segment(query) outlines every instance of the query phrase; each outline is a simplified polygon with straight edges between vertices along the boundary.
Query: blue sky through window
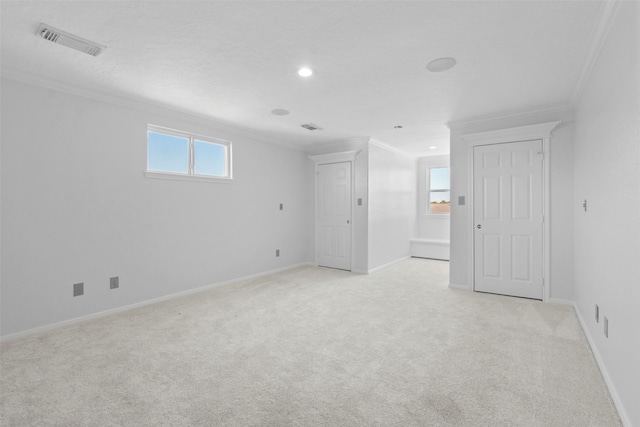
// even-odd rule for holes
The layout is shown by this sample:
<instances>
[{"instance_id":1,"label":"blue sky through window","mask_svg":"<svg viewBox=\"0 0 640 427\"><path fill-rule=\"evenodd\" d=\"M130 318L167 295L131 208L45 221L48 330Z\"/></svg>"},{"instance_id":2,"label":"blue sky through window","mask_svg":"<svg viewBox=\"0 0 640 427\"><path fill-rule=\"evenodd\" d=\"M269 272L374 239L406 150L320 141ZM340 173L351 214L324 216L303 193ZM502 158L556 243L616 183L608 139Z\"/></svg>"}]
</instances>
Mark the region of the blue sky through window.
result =
<instances>
[{"instance_id":1,"label":"blue sky through window","mask_svg":"<svg viewBox=\"0 0 640 427\"><path fill-rule=\"evenodd\" d=\"M189 139L182 137L149 131L148 134L148 170L158 171L180 173L188 174L189 164Z\"/></svg>"},{"instance_id":2,"label":"blue sky through window","mask_svg":"<svg viewBox=\"0 0 640 427\"><path fill-rule=\"evenodd\" d=\"M450 189L450 168L430 168L430 189L433 190L446 189L446 190Z\"/></svg>"},{"instance_id":3,"label":"blue sky through window","mask_svg":"<svg viewBox=\"0 0 640 427\"><path fill-rule=\"evenodd\" d=\"M226 157L225 152L226 147L222 145L196 140L194 142L194 174L217 176L225 176L225 161Z\"/></svg>"},{"instance_id":4,"label":"blue sky through window","mask_svg":"<svg viewBox=\"0 0 640 427\"><path fill-rule=\"evenodd\" d=\"M429 204L434 203L450 203L450 167L443 167L439 168L430 168L430 178L429 183L430 187L429 196ZM438 208L437 212L435 211L433 207L429 206L428 210L430 213L449 213L448 207L445 209Z\"/></svg>"}]
</instances>

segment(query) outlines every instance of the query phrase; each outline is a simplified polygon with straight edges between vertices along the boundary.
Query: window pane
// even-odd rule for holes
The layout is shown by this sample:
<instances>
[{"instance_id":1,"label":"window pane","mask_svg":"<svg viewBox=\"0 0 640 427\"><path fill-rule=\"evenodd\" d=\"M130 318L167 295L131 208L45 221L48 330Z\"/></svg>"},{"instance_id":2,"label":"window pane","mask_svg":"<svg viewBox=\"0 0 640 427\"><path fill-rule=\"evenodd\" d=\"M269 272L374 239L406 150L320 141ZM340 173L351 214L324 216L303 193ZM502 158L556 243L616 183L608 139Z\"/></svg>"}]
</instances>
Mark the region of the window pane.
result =
<instances>
[{"instance_id":1,"label":"window pane","mask_svg":"<svg viewBox=\"0 0 640 427\"><path fill-rule=\"evenodd\" d=\"M450 191L431 191L429 195L429 213L436 214L444 213L445 215L450 213Z\"/></svg>"},{"instance_id":2,"label":"window pane","mask_svg":"<svg viewBox=\"0 0 640 427\"><path fill-rule=\"evenodd\" d=\"M432 190L439 189L450 190L450 168L446 167L447 168L430 168L430 189Z\"/></svg>"},{"instance_id":3,"label":"window pane","mask_svg":"<svg viewBox=\"0 0 640 427\"><path fill-rule=\"evenodd\" d=\"M226 147L220 144L210 143L196 140L194 144L195 153L194 154L194 174L204 175L224 177L227 176L225 165L226 157Z\"/></svg>"},{"instance_id":4,"label":"window pane","mask_svg":"<svg viewBox=\"0 0 640 427\"><path fill-rule=\"evenodd\" d=\"M168 172L181 173L187 174L189 166L189 142L188 138L148 131L148 170Z\"/></svg>"}]
</instances>

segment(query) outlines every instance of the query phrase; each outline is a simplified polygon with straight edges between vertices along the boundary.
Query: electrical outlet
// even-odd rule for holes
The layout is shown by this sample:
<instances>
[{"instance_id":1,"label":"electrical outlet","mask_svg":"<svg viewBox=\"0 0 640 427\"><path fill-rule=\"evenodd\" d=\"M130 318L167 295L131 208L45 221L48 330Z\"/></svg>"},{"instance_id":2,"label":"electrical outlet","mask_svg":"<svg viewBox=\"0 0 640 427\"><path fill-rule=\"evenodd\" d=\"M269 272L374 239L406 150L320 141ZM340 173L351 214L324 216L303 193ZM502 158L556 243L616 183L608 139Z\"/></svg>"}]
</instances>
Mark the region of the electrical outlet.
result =
<instances>
[{"instance_id":1,"label":"electrical outlet","mask_svg":"<svg viewBox=\"0 0 640 427\"><path fill-rule=\"evenodd\" d=\"M276 255L274 256L279 257L280 255L280 250L278 249L276 249Z\"/></svg>"},{"instance_id":2,"label":"electrical outlet","mask_svg":"<svg viewBox=\"0 0 640 427\"><path fill-rule=\"evenodd\" d=\"M280 209L282 212L283 208L283 203L280 203L279 207L279 211Z\"/></svg>"},{"instance_id":3,"label":"electrical outlet","mask_svg":"<svg viewBox=\"0 0 640 427\"><path fill-rule=\"evenodd\" d=\"M358 206L362 206L362 198L358 198L357 200L357 204Z\"/></svg>"},{"instance_id":4,"label":"electrical outlet","mask_svg":"<svg viewBox=\"0 0 640 427\"><path fill-rule=\"evenodd\" d=\"M599 323L599 307L596 303L595 308L595 318L597 323Z\"/></svg>"},{"instance_id":5,"label":"electrical outlet","mask_svg":"<svg viewBox=\"0 0 640 427\"><path fill-rule=\"evenodd\" d=\"M73 295L74 297L83 295L84 291L84 283L77 283L73 285Z\"/></svg>"},{"instance_id":6,"label":"electrical outlet","mask_svg":"<svg viewBox=\"0 0 640 427\"><path fill-rule=\"evenodd\" d=\"M608 319L605 315L604 320L604 334L608 339Z\"/></svg>"},{"instance_id":7,"label":"electrical outlet","mask_svg":"<svg viewBox=\"0 0 640 427\"><path fill-rule=\"evenodd\" d=\"M465 205L465 196L458 196L458 205L462 206Z\"/></svg>"},{"instance_id":8,"label":"electrical outlet","mask_svg":"<svg viewBox=\"0 0 640 427\"><path fill-rule=\"evenodd\" d=\"M115 276L117 277L111 277L110 280L110 289L114 289L119 288L119 277Z\"/></svg>"}]
</instances>

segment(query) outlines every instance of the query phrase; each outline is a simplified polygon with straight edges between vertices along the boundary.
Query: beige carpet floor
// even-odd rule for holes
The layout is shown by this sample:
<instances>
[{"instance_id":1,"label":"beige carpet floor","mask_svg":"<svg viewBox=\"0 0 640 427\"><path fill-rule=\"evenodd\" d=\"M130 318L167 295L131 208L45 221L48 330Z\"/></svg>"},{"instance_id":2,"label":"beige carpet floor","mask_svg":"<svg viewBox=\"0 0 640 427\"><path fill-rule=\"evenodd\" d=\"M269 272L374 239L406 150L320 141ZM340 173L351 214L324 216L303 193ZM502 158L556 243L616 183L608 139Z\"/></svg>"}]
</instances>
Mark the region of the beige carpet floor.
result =
<instances>
[{"instance_id":1,"label":"beige carpet floor","mask_svg":"<svg viewBox=\"0 0 640 427\"><path fill-rule=\"evenodd\" d=\"M572 307L448 288L448 262L412 258L367 276L323 268L303 267L223 287L5 342L1 345L0 421L3 426L178 426L183 425L226 426L616 426L621 424Z\"/></svg>"}]
</instances>

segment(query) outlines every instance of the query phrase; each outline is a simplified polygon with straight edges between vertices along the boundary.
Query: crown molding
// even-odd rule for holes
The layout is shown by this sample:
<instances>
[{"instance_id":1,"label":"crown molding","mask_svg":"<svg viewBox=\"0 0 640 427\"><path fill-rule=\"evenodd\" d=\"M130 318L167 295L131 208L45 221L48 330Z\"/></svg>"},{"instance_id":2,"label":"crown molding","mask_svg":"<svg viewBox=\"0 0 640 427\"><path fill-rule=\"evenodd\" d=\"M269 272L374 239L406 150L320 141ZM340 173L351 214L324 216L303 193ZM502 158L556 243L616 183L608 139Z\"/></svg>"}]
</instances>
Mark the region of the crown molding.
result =
<instances>
[{"instance_id":1,"label":"crown molding","mask_svg":"<svg viewBox=\"0 0 640 427\"><path fill-rule=\"evenodd\" d=\"M304 152L308 149L308 145L296 144L252 132L238 125L201 114L168 105L130 97L109 94L76 86L33 73L26 73L4 66L0 71L0 76L4 79L10 80L72 95L96 101L154 114L169 115L177 119L199 125L211 126L219 130L236 134L261 142L280 146Z\"/></svg>"},{"instance_id":2,"label":"crown molding","mask_svg":"<svg viewBox=\"0 0 640 427\"><path fill-rule=\"evenodd\" d=\"M306 147L306 151L309 155L313 155L336 152L344 150L366 150L369 140L369 136L363 136L361 137L354 137L327 142L318 142Z\"/></svg>"},{"instance_id":3,"label":"crown molding","mask_svg":"<svg viewBox=\"0 0 640 427\"><path fill-rule=\"evenodd\" d=\"M408 157L413 159L417 158L417 156L406 152L380 141L374 139L370 139L369 144L388 151L394 152L403 156Z\"/></svg>"},{"instance_id":4,"label":"crown molding","mask_svg":"<svg viewBox=\"0 0 640 427\"><path fill-rule=\"evenodd\" d=\"M507 142L531 140L536 139L549 138L553 129L561 123L560 121L549 122L490 131L466 134L461 135L462 139L466 141L469 146L473 146L489 144L493 144Z\"/></svg>"},{"instance_id":5,"label":"crown molding","mask_svg":"<svg viewBox=\"0 0 640 427\"><path fill-rule=\"evenodd\" d=\"M451 131L463 129L471 125L497 120L511 119L536 115L549 114L561 115L566 114L573 114L574 106L565 104L563 105L559 105L530 110L511 113L493 114L478 116L467 119L447 122L445 124ZM563 120L563 122L567 122L569 120Z\"/></svg>"},{"instance_id":6,"label":"crown molding","mask_svg":"<svg viewBox=\"0 0 640 427\"><path fill-rule=\"evenodd\" d=\"M576 105L581 96L585 86L597 60L623 0L608 0L601 2L597 20L590 37L587 51L585 55L582 70L572 93L570 100L572 106Z\"/></svg>"},{"instance_id":7,"label":"crown molding","mask_svg":"<svg viewBox=\"0 0 640 427\"><path fill-rule=\"evenodd\" d=\"M348 151L333 153L314 155L309 156L310 159L314 161L316 165L350 161L353 162L361 150L354 150L352 151Z\"/></svg>"}]
</instances>

